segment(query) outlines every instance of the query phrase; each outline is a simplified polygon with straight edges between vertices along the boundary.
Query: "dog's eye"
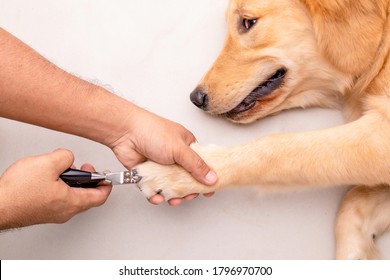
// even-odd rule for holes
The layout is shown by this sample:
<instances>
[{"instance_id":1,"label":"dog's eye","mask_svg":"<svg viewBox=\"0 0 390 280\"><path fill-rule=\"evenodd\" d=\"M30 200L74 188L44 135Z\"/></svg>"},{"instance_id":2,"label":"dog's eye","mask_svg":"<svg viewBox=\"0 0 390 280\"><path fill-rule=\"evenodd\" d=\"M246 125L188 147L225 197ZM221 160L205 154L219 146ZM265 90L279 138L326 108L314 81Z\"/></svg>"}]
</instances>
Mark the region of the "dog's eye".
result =
<instances>
[{"instance_id":1,"label":"dog's eye","mask_svg":"<svg viewBox=\"0 0 390 280\"><path fill-rule=\"evenodd\" d=\"M242 20L242 26L246 32L247 31L250 29L256 24L257 20L255 19L249 19L245 18L243 19Z\"/></svg>"}]
</instances>

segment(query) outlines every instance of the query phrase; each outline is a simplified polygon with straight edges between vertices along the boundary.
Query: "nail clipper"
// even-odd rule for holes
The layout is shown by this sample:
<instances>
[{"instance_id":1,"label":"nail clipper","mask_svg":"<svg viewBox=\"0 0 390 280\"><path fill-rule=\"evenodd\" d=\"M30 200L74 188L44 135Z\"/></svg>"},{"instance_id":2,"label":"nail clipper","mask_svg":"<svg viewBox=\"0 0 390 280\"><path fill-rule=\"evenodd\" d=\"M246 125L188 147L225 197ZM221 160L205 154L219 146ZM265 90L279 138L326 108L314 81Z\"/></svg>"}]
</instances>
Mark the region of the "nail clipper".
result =
<instances>
[{"instance_id":1,"label":"nail clipper","mask_svg":"<svg viewBox=\"0 0 390 280\"><path fill-rule=\"evenodd\" d=\"M138 175L137 170L133 169L120 172L109 172L105 173L95 172L90 172L82 170L69 168L60 175L60 178L71 187L92 188L97 187L99 183L105 182L110 183L114 185L131 184L135 184L139 183L142 177Z\"/></svg>"}]
</instances>

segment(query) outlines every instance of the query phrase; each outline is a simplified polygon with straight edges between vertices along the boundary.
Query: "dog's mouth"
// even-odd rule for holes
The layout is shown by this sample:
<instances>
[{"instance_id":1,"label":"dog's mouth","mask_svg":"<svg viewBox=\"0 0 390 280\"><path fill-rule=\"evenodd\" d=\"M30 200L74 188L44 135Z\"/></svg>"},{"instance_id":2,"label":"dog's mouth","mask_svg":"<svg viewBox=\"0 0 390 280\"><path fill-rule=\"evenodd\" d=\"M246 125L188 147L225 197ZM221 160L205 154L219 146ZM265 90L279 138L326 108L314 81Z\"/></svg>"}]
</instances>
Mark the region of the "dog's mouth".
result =
<instances>
[{"instance_id":1,"label":"dog's mouth","mask_svg":"<svg viewBox=\"0 0 390 280\"><path fill-rule=\"evenodd\" d=\"M249 110L254 107L259 100L269 95L281 86L287 73L287 69L283 68L280 68L265 81L259 85L239 104L231 110L221 115L231 118L239 114Z\"/></svg>"}]
</instances>

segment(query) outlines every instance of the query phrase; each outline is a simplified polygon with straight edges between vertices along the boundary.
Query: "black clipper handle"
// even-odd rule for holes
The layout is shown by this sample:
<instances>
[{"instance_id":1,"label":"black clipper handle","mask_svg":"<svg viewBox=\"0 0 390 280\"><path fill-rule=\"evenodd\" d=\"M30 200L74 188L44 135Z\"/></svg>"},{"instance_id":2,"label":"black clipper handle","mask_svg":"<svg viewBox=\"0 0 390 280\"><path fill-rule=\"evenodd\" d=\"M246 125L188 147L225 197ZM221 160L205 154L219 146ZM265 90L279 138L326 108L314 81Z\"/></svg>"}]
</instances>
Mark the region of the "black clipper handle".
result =
<instances>
[{"instance_id":1,"label":"black clipper handle","mask_svg":"<svg viewBox=\"0 0 390 280\"><path fill-rule=\"evenodd\" d=\"M60 175L60 178L67 184L72 187L85 188L93 188L97 187L100 182L104 181L104 179L93 179L92 177L92 173L87 171L69 168Z\"/></svg>"}]
</instances>

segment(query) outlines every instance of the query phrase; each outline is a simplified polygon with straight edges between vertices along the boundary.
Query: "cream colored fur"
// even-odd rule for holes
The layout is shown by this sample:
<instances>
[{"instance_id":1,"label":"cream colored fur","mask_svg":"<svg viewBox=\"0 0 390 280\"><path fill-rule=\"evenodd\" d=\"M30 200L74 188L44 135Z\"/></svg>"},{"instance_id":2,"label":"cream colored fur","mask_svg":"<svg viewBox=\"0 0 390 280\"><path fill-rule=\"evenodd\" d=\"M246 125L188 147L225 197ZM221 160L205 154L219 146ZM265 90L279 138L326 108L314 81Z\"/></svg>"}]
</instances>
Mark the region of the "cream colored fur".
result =
<instances>
[{"instance_id":1,"label":"cream colored fur","mask_svg":"<svg viewBox=\"0 0 390 280\"><path fill-rule=\"evenodd\" d=\"M389 61L390 37L389 0L230 0L227 15L228 32L223 50L198 86L208 94L208 113L219 115L233 109L261 82L265 80L280 67L285 67L287 72L283 85L274 91L271 95L257 101L254 107L237 115L228 117L232 122L247 123L290 108L316 106L338 108L344 110L347 123L341 126L312 132L270 135L236 147L208 147L197 145L192 146L218 174L220 181L213 187L207 187L195 182L193 178L178 166L161 166L149 161L137 167L143 178L140 187L148 198L160 191L166 198L181 197L191 193L202 193L219 190L231 186L255 185L265 188L272 186L288 188L292 186L326 186L347 184L354 186L346 195L340 208L336 228L337 249L336 257L342 259L369 259L379 257L374 240L390 228L390 69ZM248 31L243 33L238 30L244 18L257 19L256 24Z\"/></svg>"}]
</instances>

